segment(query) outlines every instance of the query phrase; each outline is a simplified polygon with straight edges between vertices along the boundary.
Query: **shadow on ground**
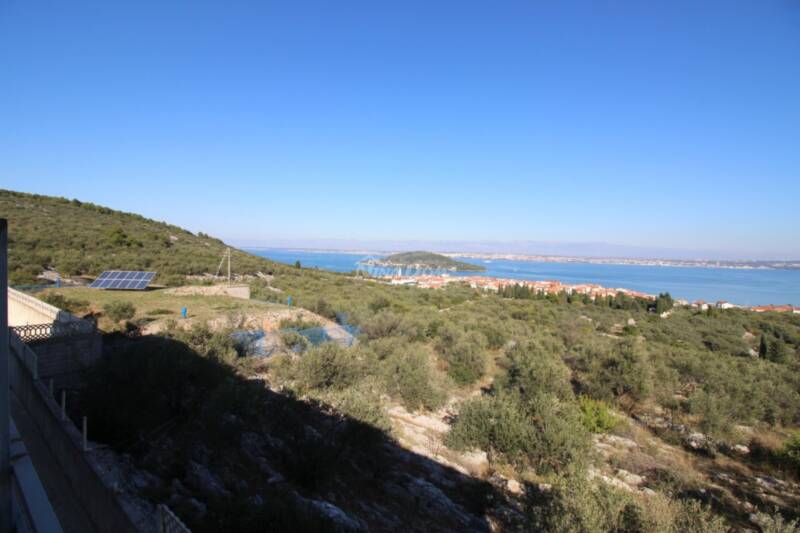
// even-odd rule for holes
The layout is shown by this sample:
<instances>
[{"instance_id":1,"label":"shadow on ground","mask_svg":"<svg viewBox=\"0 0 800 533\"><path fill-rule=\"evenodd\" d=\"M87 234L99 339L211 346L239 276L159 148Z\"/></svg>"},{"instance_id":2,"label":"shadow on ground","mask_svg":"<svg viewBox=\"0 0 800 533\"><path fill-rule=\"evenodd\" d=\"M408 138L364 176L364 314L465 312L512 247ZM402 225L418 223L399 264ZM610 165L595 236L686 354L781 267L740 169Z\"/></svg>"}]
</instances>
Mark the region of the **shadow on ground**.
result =
<instances>
[{"instance_id":1,"label":"shadow on ground","mask_svg":"<svg viewBox=\"0 0 800 533\"><path fill-rule=\"evenodd\" d=\"M325 405L309 403L268 389L263 381L247 379L212 357L202 356L181 341L150 335L137 340L116 340L109 344L115 348L87 374L80 407L92 420L93 440L109 444L134 466L128 487L154 503L166 503L195 531L484 531L489 531L492 523L505 530L527 528L519 504L487 482L473 478L400 447L387 434L367 424L338 414Z\"/></svg>"}]
</instances>

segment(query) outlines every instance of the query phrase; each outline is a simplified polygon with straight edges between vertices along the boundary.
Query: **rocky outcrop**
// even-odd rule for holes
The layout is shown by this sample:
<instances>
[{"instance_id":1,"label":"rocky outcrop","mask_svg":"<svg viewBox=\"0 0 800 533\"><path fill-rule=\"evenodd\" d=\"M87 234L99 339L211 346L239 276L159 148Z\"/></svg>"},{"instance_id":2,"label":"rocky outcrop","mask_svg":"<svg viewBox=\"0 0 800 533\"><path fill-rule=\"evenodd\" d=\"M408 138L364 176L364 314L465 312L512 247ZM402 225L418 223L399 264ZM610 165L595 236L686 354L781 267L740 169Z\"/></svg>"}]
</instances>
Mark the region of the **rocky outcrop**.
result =
<instances>
[{"instance_id":1,"label":"rocky outcrop","mask_svg":"<svg viewBox=\"0 0 800 533\"><path fill-rule=\"evenodd\" d=\"M231 496L231 492L227 490L222 482L207 466L190 460L187 467L186 482L190 487L206 495L218 497L226 497Z\"/></svg>"},{"instance_id":2,"label":"rocky outcrop","mask_svg":"<svg viewBox=\"0 0 800 533\"><path fill-rule=\"evenodd\" d=\"M477 477L483 477L488 471L489 465L487 453L482 451L457 452L446 447L443 442L451 426L444 420L451 415L445 410L430 414L411 413L399 405L386 410L398 435L400 442L412 451L465 474Z\"/></svg>"}]
</instances>

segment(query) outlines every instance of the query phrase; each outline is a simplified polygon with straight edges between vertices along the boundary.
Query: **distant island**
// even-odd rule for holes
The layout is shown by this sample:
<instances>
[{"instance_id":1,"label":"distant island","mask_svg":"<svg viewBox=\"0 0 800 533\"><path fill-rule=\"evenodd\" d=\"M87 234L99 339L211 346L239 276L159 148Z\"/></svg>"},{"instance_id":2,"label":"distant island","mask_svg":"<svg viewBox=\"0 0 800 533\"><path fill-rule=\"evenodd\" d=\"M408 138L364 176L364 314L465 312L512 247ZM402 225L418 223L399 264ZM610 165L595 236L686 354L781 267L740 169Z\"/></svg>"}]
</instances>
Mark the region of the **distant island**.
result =
<instances>
[{"instance_id":1,"label":"distant island","mask_svg":"<svg viewBox=\"0 0 800 533\"><path fill-rule=\"evenodd\" d=\"M443 270L467 272L482 272L487 269L482 266L456 260L446 256L430 252L422 251L413 251L393 254L380 259L372 259L364 261L363 264L380 267L397 268L407 268L425 270Z\"/></svg>"}]
</instances>

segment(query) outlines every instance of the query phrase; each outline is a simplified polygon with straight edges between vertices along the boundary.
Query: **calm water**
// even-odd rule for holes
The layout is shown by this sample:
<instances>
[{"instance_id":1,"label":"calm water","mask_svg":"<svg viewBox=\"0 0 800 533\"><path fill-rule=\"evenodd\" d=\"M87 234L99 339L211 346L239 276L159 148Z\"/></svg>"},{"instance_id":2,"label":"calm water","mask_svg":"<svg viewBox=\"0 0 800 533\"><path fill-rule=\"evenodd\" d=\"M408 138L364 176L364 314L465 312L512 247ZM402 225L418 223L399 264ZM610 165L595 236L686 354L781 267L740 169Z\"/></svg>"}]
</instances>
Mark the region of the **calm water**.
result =
<instances>
[{"instance_id":1,"label":"calm water","mask_svg":"<svg viewBox=\"0 0 800 533\"><path fill-rule=\"evenodd\" d=\"M545 280L552 279L571 284L582 283L594 283L613 288L627 288L653 294L667 291L677 298L712 301L725 300L741 305L785 304L800 305L800 270L744 270L705 268L586 264L574 263L550 263L504 260L483 261L474 259L462 258L461 260L483 265L487 270L483 275L498 277L531 280ZM299 251L284 249L248 250L252 253L284 263L292 264L299 259L304 267L312 267L339 272L348 272L357 269L357 262L372 256L356 253Z\"/></svg>"}]
</instances>

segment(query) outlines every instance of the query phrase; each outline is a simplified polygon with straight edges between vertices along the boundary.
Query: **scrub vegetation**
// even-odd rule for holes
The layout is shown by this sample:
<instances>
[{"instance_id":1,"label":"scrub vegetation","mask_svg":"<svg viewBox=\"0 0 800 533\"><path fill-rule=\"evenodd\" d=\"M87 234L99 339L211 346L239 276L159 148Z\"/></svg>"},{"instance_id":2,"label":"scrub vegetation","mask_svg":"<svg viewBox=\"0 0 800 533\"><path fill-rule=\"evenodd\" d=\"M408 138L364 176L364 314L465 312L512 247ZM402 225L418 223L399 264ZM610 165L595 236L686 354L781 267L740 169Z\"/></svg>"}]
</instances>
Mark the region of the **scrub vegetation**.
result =
<instances>
[{"instance_id":1,"label":"scrub vegetation","mask_svg":"<svg viewBox=\"0 0 800 533\"><path fill-rule=\"evenodd\" d=\"M447 410L450 429L442 444L457 453L486 451L492 470L523 480L529 497L519 501L516 527L556 531L718 531L747 522L758 511L764 531L789 531L798 508L776 508L748 493L743 497L759 504L745 512L721 497L708 498L691 475L650 468L652 495L625 492L588 474L599 462L594 443L604 435L626 440L644 431L701 459L720 456L743 467L796 482L800 469L800 315L675 308L666 293L653 302L621 296L593 301L564 294L543 297L508 288L499 294L452 285L437 291L390 285L357 274L345 275L279 264L238 252L233 257L239 273L270 272L270 279L250 278L253 301L239 305L281 305L291 296L294 305L358 328L358 342L349 349L332 342L313 346L295 334L282 336L284 350L265 361L238 356L226 331L213 331L197 319L193 328L168 327L161 339L109 358L91 372L82 401L101 438L123 450L167 426L176 434L184 425L213 452L254 427L285 436L291 430L253 408L265 384L279 395L376 430L358 444L351 440L337 453L335 432L317 437L296 437L298 455L305 445L320 445L320 452L304 463L281 455L280 474L314 498L343 487L348 463L334 454L370 450L375 438L393 439L388 407L399 406L412 413L431 414ZM0 198L3 215L11 218L12 270L17 281L26 281L46 267L68 275L89 274L112 268L149 268L171 277L214 271L225 244L213 238L80 202L3 192ZM127 320L146 304L151 314L178 309L178 301L160 302L157 290L145 296L107 295L80 288L45 292L43 298L65 307L102 308L111 320ZM247 530L259 517L217 498L209 509L214 523ZM272 518L291 521L300 508L288 505ZM63 221L58 232L46 230L44 215ZM747 445L750 454L742 458L731 451L735 445ZM684 437L701 433L702 445L687 445ZM144 465L155 449L138 450ZM283 324L302 330L309 321Z\"/></svg>"},{"instance_id":2,"label":"scrub vegetation","mask_svg":"<svg viewBox=\"0 0 800 533\"><path fill-rule=\"evenodd\" d=\"M202 233L195 234L167 223L154 221L137 214L126 213L78 200L0 190L0 216L9 220L9 278L11 284L36 284L36 277L46 270L58 271L62 276L96 276L104 270L145 270L158 272L155 283L171 285L183 283L183 276L214 273L226 248L222 241ZM240 273L252 273L269 268L259 258L233 249L232 261Z\"/></svg>"}]
</instances>

